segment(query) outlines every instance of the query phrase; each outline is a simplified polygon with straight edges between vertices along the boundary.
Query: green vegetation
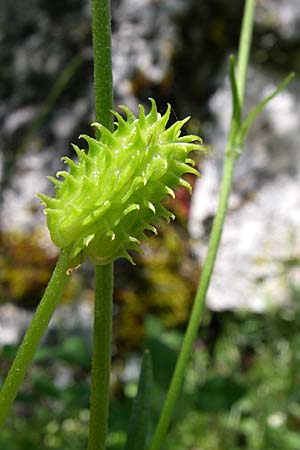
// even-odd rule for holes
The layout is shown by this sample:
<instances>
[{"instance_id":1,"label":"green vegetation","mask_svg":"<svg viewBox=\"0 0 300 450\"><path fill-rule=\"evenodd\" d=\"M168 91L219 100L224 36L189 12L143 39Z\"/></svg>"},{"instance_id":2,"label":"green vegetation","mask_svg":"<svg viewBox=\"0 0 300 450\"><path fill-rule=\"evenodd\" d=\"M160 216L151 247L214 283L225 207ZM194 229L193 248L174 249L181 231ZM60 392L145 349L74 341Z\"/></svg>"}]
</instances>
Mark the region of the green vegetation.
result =
<instances>
[{"instance_id":1,"label":"green vegetation","mask_svg":"<svg viewBox=\"0 0 300 450\"><path fill-rule=\"evenodd\" d=\"M167 450L175 450L200 448L204 450L297 450L299 441L300 411L299 403L300 319L298 308L291 298L289 307L284 310L269 311L263 315L247 313L206 313L203 321L201 337L196 341L192 358L187 373L184 387L165 446ZM24 449L62 450L73 449L80 450L86 447L89 416L89 389L88 380L90 364L90 352L83 338L69 337L60 345L41 350L17 399L15 410L23 413L10 417L8 425L0 436L0 447L7 450ZM147 320L145 345L153 352L154 388L152 398L153 418L159 413L162 393L166 387L174 365L181 338L181 332L162 329L157 319L151 317ZM119 353L113 363L114 383L110 419L111 424L107 449L112 450L121 450L125 442L132 399L136 389L137 379L122 381L119 376L121 368L126 362ZM14 349L5 347L1 355L2 369L8 365ZM69 386L59 386L58 373L67 370L69 374Z\"/></svg>"},{"instance_id":2,"label":"green vegetation","mask_svg":"<svg viewBox=\"0 0 300 450\"><path fill-rule=\"evenodd\" d=\"M212 227L207 253L190 313L186 315L190 299L187 293L177 324L188 323L185 332L166 329L150 316L141 335L144 339L145 352L138 380L118 380L118 364L125 364L126 355L120 354L113 363L113 373L116 378L111 394L113 261L119 256L131 258L127 250L137 250L146 229L153 231L159 215L170 219L174 215L160 204L168 195L175 196L173 190L180 185L189 189L189 182L180 177L186 172L199 173L188 165L194 161L186 157L190 151L202 147L191 142L201 139L194 135L179 136L185 119L165 130L171 108L162 117L157 111L154 99L150 113L146 117L141 106L138 119L125 106L126 122L117 112L117 130L113 132L112 115L112 78L110 36L110 2L106 0L92 0L92 25L95 77L95 112L97 124L96 140L88 137L89 153L75 147L79 163L65 158L70 168L69 172L58 172L64 182L51 178L56 187L56 198L40 195L47 208L49 230L53 240L61 250L56 266L30 325L19 348L4 347L3 366L13 359L0 393L0 426L8 419L10 425L1 435L0 444L5 448L82 449L88 446L88 450L135 450L160 450L164 444L168 450L198 447L202 449L296 449L299 436L296 432L300 418L297 389L299 382L296 368L298 364L298 319L285 312L271 311L268 315L234 314L211 315L204 310L206 296L220 243L237 159L242 153L250 126L260 111L291 81L292 73L244 119L243 106L256 0L246 0L237 61L237 75L233 55L229 61L229 73L232 95L232 115L225 155L218 205ZM87 342L77 336L67 337L59 347L37 349L73 271L80 267L86 254L95 265L95 301L92 351ZM17 406L24 414L14 418L7 415L17 395ZM178 303L171 300L178 295L176 291L166 297L173 313ZM166 291L171 290L171 277L165 285ZM178 283L178 293L184 292L184 285ZM289 307L294 312L296 308L291 297ZM29 416L35 425L29 430L28 423ZM201 338L198 338L198 327L202 321ZM18 394L28 368L30 372ZM36 364L29 368L34 358Z\"/></svg>"}]
</instances>

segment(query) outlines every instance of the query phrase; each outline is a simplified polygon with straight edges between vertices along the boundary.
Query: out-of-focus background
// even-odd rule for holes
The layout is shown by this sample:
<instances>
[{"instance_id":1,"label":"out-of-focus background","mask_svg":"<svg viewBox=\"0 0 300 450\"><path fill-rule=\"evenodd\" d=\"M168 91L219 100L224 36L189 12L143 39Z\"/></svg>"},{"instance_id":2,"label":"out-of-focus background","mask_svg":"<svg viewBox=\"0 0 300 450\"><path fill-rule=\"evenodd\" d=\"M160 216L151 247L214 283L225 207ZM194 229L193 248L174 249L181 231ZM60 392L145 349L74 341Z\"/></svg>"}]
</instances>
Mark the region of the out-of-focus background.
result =
<instances>
[{"instance_id":1,"label":"out-of-focus background","mask_svg":"<svg viewBox=\"0 0 300 450\"><path fill-rule=\"evenodd\" d=\"M300 446L300 294L300 85L298 77L273 101L255 123L245 152L239 160L221 249L208 297L208 304L186 377L185 385L165 448L169 450L299 450ZM230 93L226 75L228 55L236 52L243 5L241 0L112 0L112 38L115 105L125 104L136 112L139 102L148 105L147 97L154 97L161 112L171 103L173 120L192 115L186 131L201 134L209 151L203 160L194 155L203 175L200 180L190 179L194 186L192 199L180 189L171 205L178 218L168 227L161 225L159 236L143 244L143 254L134 256L137 266L120 259L115 265L114 328L111 422L108 443L108 450L120 450L124 442L129 412L135 392L143 348L151 349L154 365L153 420L157 417L175 361L196 288L216 206L223 154L231 109ZM40 204L34 193L52 193L47 177L61 168L60 157L73 154L69 143L78 143L79 133L91 133L90 124L93 120L93 71L89 2L85 0L0 0L0 23L1 222L0 285L0 378L4 377L55 264L57 252L50 242ZM93 295L92 267L87 262L72 280L18 396L13 412L0 436L0 448L7 450L83 450L87 442ZM300 71L300 6L298 0L258 0L246 103L247 112L291 71Z\"/></svg>"}]
</instances>

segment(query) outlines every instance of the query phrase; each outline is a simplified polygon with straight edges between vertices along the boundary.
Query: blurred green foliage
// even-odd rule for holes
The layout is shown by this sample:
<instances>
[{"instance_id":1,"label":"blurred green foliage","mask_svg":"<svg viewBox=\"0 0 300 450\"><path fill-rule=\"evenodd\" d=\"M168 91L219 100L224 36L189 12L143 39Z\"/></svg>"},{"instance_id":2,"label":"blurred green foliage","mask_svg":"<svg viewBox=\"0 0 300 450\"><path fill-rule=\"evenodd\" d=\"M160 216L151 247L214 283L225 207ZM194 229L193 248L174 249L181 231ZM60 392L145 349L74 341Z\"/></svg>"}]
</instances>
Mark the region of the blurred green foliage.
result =
<instances>
[{"instance_id":1,"label":"blurred green foliage","mask_svg":"<svg viewBox=\"0 0 300 450\"><path fill-rule=\"evenodd\" d=\"M224 312L214 313L206 311L186 377L184 387L164 450L300 450L300 371L300 317L298 304L299 292L296 285L291 285L289 297L282 309L267 310L263 315L246 312ZM125 376L131 367L133 355L139 360L143 348L149 348L153 359L154 386L151 395L153 424L157 419L176 360L195 291L199 269L192 256L184 227L178 222L166 230L162 226L158 237L152 238L144 245L143 254L135 256L136 268L126 263L116 268L118 275L116 280L114 330L115 340L112 379L112 401L110 413L110 432L108 438L108 450L123 450L133 399L136 392L138 375L136 365L132 376ZM70 335L61 329L61 336L40 348L26 378L6 427L0 436L0 450L82 450L87 446L89 414L89 385L91 352L89 337L81 333ZM38 232L30 236L12 234L3 238L3 251L0 258L2 291L0 297L28 306L37 303L55 260L41 251L41 238ZM15 354L16 347L6 345L0 351L0 377L4 377ZM79 295L88 298L89 286L77 280L66 298ZM299 261L293 262L285 265L286 272ZM187 205L183 203L183 213Z\"/></svg>"},{"instance_id":2,"label":"blurred green foliage","mask_svg":"<svg viewBox=\"0 0 300 450\"><path fill-rule=\"evenodd\" d=\"M164 450L299 450L300 446L300 371L300 317L298 305L299 291L292 285L287 303L282 309L268 311L261 315L247 312L206 312L185 380L184 387ZM196 287L199 270L192 256L185 230L178 222L165 232L163 226L158 237L152 238L145 244L143 254L136 257L137 267L126 264L117 269L119 283L116 287L115 344L112 378L113 396L110 414L109 450L121 450L125 443L132 402L136 391L138 374L125 378L134 351L139 355L143 347L150 350L153 362L154 386L151 394L153 424L157 419L175 363ZM7 450L82 450L87 445L89 412L90 342L82 335L67 335L61 330L62 337L49 346L41 347L18 396L14 411L0 437L0 448ZM3 239L4 250L0 259L2 283L6 300L14 299L24 306L36 301L55 261L41 252L39 233L31 236L12 235ZM4 377L17 349L11 345L2 347L0 358L0 375ZM80 283L73 287L73 294L80 291ZM25 264L29 252L31 256L30 263Z\"/></svg>"},{"instance_id":3,"label":"blurred green foliage","mask_svg":"<svg viewBox=\"0 0 300 450\"><path fill-rule=\"evenodd\" d=\"M187 373L183 390L166 444L165 450L241 450L298 450L300 439L300 395L299 391L300 377L300 316L298 306L292 303L283 309L259 314L240 312L207 313ZM84 339L73 336L65 340L60 346L43 349L37 356L15 405L15 414L10 417L8 425L0 438L0 448L8 450L51 450L82 449L86 447L88 428L88 392L90 355L88 346ZM149 316L146 322L145 345L152 353L154 372L154 386L152 396L153 420L157 417L181 340L181 332L168 330L156 319ZM121 450L125 440L128 419L138 378L130 379L121 378L127 362L116 355L113 364L113 397L111 411L111 429L108 441L108 450ZM12 357L12 349L3 348L1 356L2 369Z\"/></svg>"}]
</instances>

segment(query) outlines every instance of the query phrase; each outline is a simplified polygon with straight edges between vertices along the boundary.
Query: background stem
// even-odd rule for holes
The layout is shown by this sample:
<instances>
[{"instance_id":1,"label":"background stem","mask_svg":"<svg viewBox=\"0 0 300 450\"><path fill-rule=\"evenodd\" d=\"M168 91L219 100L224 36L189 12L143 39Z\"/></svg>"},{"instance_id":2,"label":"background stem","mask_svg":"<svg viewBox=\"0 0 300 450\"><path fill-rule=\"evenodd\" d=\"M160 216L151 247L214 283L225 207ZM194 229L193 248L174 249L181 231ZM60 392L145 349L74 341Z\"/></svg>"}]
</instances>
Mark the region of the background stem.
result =
<instances>
[{"instance_id":1,"label":"background stem","mask_svg":"<svg viewBox=\"0 0 300 450\"><path fill-rule=\"evenodd\" d=\"M16 356L1 390L0 397L0 426L2 425L14 401L21 383L43 336L59 300L70 277L65 273L69 267L70 259L62 253L61 253L54 271L41 301L38 306L34 316Z\"/></svg>"},{"instance_id":2,"label":"background stem","mask_svg":"<svg viewBox=\"0 0 300 450\"><path fill-rule=\"evenodd\" d=\"M237 79L237 86L241 108L243 104L244 100L246 82L248 67L249 57L252 39L255 7L256 5L256 0L246 0L240 36L239 50L238 51L237 70L238 74Z\"/></svg>"},{"instance_id":3,"label":"background stem","mask_svg":"<svg viewBox=\"0 0 300 450\"><path fill-rule=\"evenodd\" d=\"M184 374L191 354L193 343L197 335L198 328L202 315L205 303L206 296L215 262L222 234L223 227L227 210L229 197L231 189L236 157L233 147L238 129L233 129L234 125L232 121L228 136L229 136L228 145L226 149L218 206L213 224L206 258L203 266L200 280L193 307L181 349L169 388L158 424L155 430L153 438L150 444L149 450L158 450L160 449L169 426L173 410L180 392L184 377ZM240 102L240 107L242 112L251 40L252 36L255 4L255 0L246 0L244 12L238 56L238 72L237 83Z\"/></svg>"},{"instance_id":4,"label":"background stem","mask_svg":"<svg viewBox=\"0 0 300 450\"><path fill-rule=\"evenodd\" d=\"M95 267L95 297L94 330L93 351L91 381L91 403L88 450L104 450L108 426L109 397L110 383L111 349L112 296L113 284L113 264ZM95 119L96 121L113 130L113 119L111 111L113 104L112 66L111 61L111 33L110 0L92 0L92 27L94 62ZM100 132L96 131L96 137L100 138Z\"/></svg>"}]
</instances>

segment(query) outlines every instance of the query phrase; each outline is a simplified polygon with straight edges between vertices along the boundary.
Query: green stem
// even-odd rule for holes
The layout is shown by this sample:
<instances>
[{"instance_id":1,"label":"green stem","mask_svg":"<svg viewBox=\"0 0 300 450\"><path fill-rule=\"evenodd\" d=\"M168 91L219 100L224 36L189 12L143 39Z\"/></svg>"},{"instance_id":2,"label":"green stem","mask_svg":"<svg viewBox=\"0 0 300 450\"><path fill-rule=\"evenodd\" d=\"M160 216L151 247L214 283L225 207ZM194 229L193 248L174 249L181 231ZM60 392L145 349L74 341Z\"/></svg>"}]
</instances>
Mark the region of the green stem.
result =
<instances>
[{"instance_id":1,"label":"green stem","mask_svg":"<svg viewBox=\"0 0 300 450\"><path fill-rule=\"evenodd\" d=\"M1 427L14 401L21 383L37 349L43 336L59 300L70 277L66 274L70 262L69 258L62 253L59 258L57 264L41 301L38 306L34 316L16 356L1 390L0 397L0 427Z\"/></svg>"},{"instance_id":2,"label":"green stem","mask_svg":"<svg viewBox=\"0 0 300 450\"><path fill-rule=\"evenodd\" d=\"M239 98L242 109L242 107L244 100L246 82L248 67L249 57L252 39L254 18L255 8L256 4L256 0L246 0L242 24L238 54L237 67L238 76L237 79L237 86L239 94Z\"/></svg>"},{"instance_id":3,"label":"green stem","mask_svg":"<svg viewBox=\"0 0 300 450\"><path fill-rule=\"evenodd\" d=\"M161 447L169 426L172 414L182 386L185 372L191 353L194 341L197 335L199 325L205 304L206 296L214 266L220 242L231 190L233 176L236 158L237 157L233 147L238 129L232 129L236 125L232 120L229 132L228 145L226 149L218 206L213 224L206 258L203 267L199 285L180 353L177 362L162 411L160 418L148 450L159 450ZM253 25L255 0L246 0L244 15L242 26L238 58L238 66L239 70L238 74L237 83L240 101L240 107L242 112L246 78Z\"/></svg>"},{"instance_id":4,"label":"green stem","mask_svg":"<svg viewBox=\"0 0 300 450\"><path fill-rule=\"evenodd\" d=\"M167 395L160 418L151 443L149 450L159 450L161 446L168 429L172 413L179 395L183 381L185 372L190 356L194 340L196 339L199 324L202 317L206 296L210 281L221 237L225 217L227 210L229 196L231 189L232 179L235 163L235 158L232 151L229 156L225 158L219 201L219 203L213 224L207 254L203 267L201 275L201 279L195 299L193 307L185 334L182 346L172 378Z\"/></svg>"},{"instance_id":5,"label":"green stem","mask_svg":"<svg viewBox=\"0 0 300 450\"><path fill-rule=\"evenodd\" d=\"M94 81L95 103L95 119L103 125L112 130L113 128L113 117L111 113L113 105L113 89L112 74L111 51L111 29L110 6L110 0L92 0L92 28L93 42L94 64Z\"/></svg>"},{"instance_id":6,"label":"green stem","mask_svg":"<svg viewBox=\"0 0 300 450\"><path fill-rule=\"evenodd\" d=\"M108 426L109 392L110 378L111 356L112 308L112 297L113 275L112 265L107 266L96 266L95 289L94 329L92 370L91 393L91 408L90 429L88 450L104 450Z\"/></svg>"},{"instance_id":7,"label":"green stem","mask_svg":"<svg viewBox=\"0 0 300 450\"><path fill-rule=\"evenodd\" d=\"M113 286L113 264L102 266L96 266L95 273L95 300L93 357L91 379L91 409L88 450L104 450L108 426L109 397L110 379L111 349L112 294ZM111 44L110 0L92 0L92 26L94 61L95 116L95 120L112 130L113 126L113 118L111 112L113 105L113 86L112 79ZM99 130L96 135L99 137Z\"/></svg>"}]
</instances>

